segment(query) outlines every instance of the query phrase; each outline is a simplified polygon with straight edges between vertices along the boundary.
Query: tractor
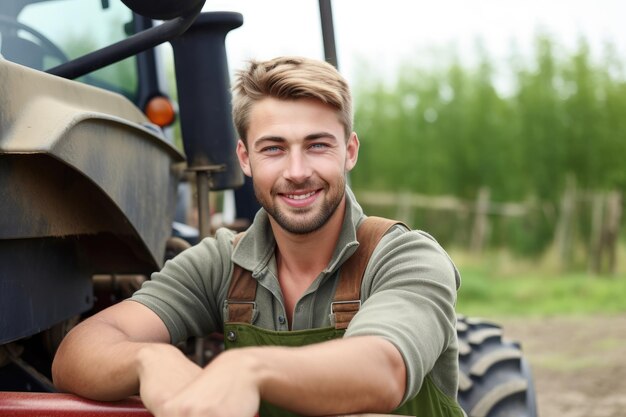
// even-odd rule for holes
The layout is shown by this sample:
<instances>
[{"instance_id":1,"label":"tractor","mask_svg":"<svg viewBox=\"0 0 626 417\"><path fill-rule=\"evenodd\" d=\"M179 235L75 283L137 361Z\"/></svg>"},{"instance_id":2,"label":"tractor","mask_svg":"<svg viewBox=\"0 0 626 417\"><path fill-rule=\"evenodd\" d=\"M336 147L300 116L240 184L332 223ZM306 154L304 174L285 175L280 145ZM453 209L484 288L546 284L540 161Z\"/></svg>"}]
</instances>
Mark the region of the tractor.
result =
<instances>
[{"instance_id":1,"label":"tractor","mask_svg":"<svg viewBox=\"0 0 626 417\"><path fill-rule=\"evenodd\" d=\"M225 35L243 24L243 15L230 12L201 13L204 0L3 0L0 4L0 392L0 402L16 392L56 392L50 378L50 362L62 338L79 320L127 297L169 257L211 233L209 192L237 189L237 207L254 212L257 204L246 186L235 156L236 137L231 120L229 72L225 44ZM531 371L518 343L503 339L501 327L488 321L459 316L457 326L460 348L459 402L469 416L537 416ZM166 81L166 65L158 45L169 42L172 47L178 103L172 101ZM180 346L202 364L210 359L205 352L209 338ZM190 189L197 195L198 227L186 226ZM183 146L173 146L171 124L178 117ZM328 1L319 0L323 16L329 14Z\"/></svg>"}]
</instances>

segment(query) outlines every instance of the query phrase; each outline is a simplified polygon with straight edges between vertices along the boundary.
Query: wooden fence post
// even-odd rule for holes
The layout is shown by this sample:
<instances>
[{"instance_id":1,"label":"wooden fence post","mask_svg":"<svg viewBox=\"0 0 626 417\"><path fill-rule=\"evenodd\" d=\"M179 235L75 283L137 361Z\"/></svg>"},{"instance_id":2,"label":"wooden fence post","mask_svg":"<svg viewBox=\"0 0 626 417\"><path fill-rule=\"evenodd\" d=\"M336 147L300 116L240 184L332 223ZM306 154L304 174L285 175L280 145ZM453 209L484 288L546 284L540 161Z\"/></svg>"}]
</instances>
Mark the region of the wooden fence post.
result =
<instances>
[{"instance_id":1,"label":"wooden fence post","mask_svg":"<svg viewBox=\"0 0 626 417\"><path fill-rule=\"evenodd\" d=\"M487 216L489 207L490 191L488 187L483 186L479 189L475 209L475 216L470 245L471 252L478 254L483 251L488 230L488 220Z\"/></svg>"},{"instance_id":2,"label":"wooden fence post","mask_svg":"<svg viewBox=\"0 0 626 417\"><path fill-rule=\"evenodd\" d=\"M607 207L603 233L602 246L607 252L607 273L612 275L615 274L616 268L617 245L623 207L622 206L622 194L618 191L612 191L607 196Z\"/></svg>"},{"instance_id":3,"label":"wooden fence post","mask_svg":"<svg viewBox=\"0 0 626 417\"><path fill-rule=\"evenodd\" d=\"M555 232L555 243L561 268L567 268L571 264L573 249L573 229L575 217L576 203L577 196L576 183L575 179L573 175L568 175L566 182L566 187L561 202L558 221Z\"/></svg>"},{"instance_id":4,"label":"wooden fence post","mask_svg":"<svg viewBox=\"0 0 626 417\"><path fill-rule=\"evenodd\" d=\"M611 275L615 273L616 266L617 244L622 213L622 194L616 190L608 193L594 193L592 201L592 226L590 239L589 262L589 272L595 274L606 273Z\"/></svg>"},{"instance_id":5,"label":"wooden fence post","mask_svg":"<svg viewBox=\"0 0 626 417\"><path fill-rule=\"evenodd\" d=\"M591 195L591 223L590 238L588 258L588 271L592 274L599 274L601 270L602 246L602 241L605 207L606 195L601 192L596 192Z\"/></svg>"},{"instance_id":6,"label":"wooden fence post","mask_svg":"<svg viewBox=\"0 0 626 417\"><path fill-rule=\"evenodd\" d=\"M398 194L398 198L397 203L398 204L396 218L404 223L409 227L413 227L414 218L413 214L414 208L412 204L412 197L410 192L406 191L403 191Z\"/></svg>"}]
</instances>

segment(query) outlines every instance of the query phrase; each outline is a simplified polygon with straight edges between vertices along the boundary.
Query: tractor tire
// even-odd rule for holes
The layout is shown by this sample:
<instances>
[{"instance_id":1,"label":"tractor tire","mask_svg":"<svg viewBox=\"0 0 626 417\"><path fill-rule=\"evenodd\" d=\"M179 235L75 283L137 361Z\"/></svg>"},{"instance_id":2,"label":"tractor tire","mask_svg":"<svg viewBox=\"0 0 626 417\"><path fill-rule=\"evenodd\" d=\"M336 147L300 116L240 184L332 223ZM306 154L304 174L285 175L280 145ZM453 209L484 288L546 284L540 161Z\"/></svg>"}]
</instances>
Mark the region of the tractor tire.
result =
<instances>
[{"instance_id":1,"label":"tractor tire","mask_svg":"<svg viewBox=\"0 0 626 417\"><path fill-rule=\"evenodd\" d=\"M459 316L457 322L457 331L459 342L459 362L460 370L459 379L458 402L469 417L536 417L537 413L534 386L530 367L527 361L522 355L519 343L503 339L501 327L487 321Z\"/></svg>"}]
</instances>

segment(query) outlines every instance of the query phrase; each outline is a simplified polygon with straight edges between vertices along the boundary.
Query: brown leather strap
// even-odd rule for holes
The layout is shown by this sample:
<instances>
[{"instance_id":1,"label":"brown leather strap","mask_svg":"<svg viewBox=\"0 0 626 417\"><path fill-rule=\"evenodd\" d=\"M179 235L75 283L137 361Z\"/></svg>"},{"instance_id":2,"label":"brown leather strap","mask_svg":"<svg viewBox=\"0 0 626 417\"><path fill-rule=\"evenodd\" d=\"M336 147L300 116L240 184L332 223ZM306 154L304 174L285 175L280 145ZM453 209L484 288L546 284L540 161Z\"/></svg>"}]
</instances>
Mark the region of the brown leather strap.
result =
<instances>
[{"instance_id":1,"label":"brown leather strap","mask_svg":"<svg viewBox=\"0 0 626 417\"><path fill-rule=\"evenodd\" d=\"M377 217L367 217L357 229L357 239L359 246L353 255L342 265L334 299L331 305L331 314L335 315L335 329L345 329L360 308L361 303L360 299L361 285L365 270L372 254L381 239L393 225L403 224L394 220ZM233 272L227 297L228 303L228 319L225 323L252 323L257 287L257 281L252 277L252 273L233 263ZM233 239L233 248L237 245L244 233L240 233Z\"/></svg>"},{"instance_id":2,"label":"brown leather strap","mask_svg":"<svg viewBox=\"0 0 626 417\"><path fill-rule=\"evenodd\" d=\"M334 299L331 305L331 314L334 314L335 329L345 329L361 307L360 297L361 289L361 285L366 267L373 252L380 240L393 225L403 224L394 220L371 216L365 219L357 230L357 239L359 246L353 255L342 265Z\"/></svg>"},{"instance_id":3,"label":"brown leather strap","mask_svg":"<svg viewBox=\"0 0 626 417\"><path fill-rule=\"evenodd\" d=\"M234 263L230 287L227 295L228 317L227 323L252 323L257 287L257 282L252 276L251 272ZM236 235L233 241L233 249L244 235L243 232Z\"/></svg>"}]
</instances>

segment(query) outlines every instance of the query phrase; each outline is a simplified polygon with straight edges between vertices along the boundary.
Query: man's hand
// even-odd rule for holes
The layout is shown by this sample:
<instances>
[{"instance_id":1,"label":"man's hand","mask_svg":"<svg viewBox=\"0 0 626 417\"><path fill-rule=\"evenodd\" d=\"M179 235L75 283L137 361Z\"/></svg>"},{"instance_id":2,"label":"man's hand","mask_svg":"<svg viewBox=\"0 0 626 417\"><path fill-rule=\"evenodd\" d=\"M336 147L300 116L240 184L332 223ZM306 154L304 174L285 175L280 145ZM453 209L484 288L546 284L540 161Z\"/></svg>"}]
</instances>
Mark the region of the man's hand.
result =
<instances>
[{"instance_id":1,"label":"man's hand","mask_svg":"<svg viewBox=\"0 0 626 417\"><path fill-rule=\"evenodd\" d=\"M256 365L253 358L239 353L245 349L226 352L219 355L209 366L202 370L182 355L171 354L162 351L170 346L156 346L141 353L140 380L141 396L145 406L157 417L204 417L208 416L215 417L227 416L242 417L253 417L258 411L260 403L259 381L256 377L257 373L253 371Z\"/></svg>"},{"instance_id":2,"label":"man's hand","mask_svg":"<svg viewBox=\"0 0 626 417\"><path fill-rule=\"evenodd\" d=\"M169 354L148 351L140 356L145 362L139 372L141 392L145 404L156 417L252 417L258 412L261 397L274 404L301 414L324 415L361 412L366 410L387 412L397 406L404 392L405 370L399 353L391 343L377 337L365 337L343 339L297 348L273 347L258 347L234 349L221 354L208 366L200 371L191 363L186 365L181 361L189 361L181 354L170 362L162 359ZM161 387L153 386L160 383L167 384ZM163 368L156 371L148 367Z\"/></svg>"},{"instance_id":3,"label":"man's hand","mask_svg":"<svg viewBox=\"0 0 626 417\"><path fill-rule=\"evenodd\" d=\"M184 356L182 352L174 346L165 344L151 344L141 349L138 353L138 373L140 384L140 395L144 405L156 415L161 415L155 411L160 409L201 374L202 369Z\"/></svg>"}]
</instances>

